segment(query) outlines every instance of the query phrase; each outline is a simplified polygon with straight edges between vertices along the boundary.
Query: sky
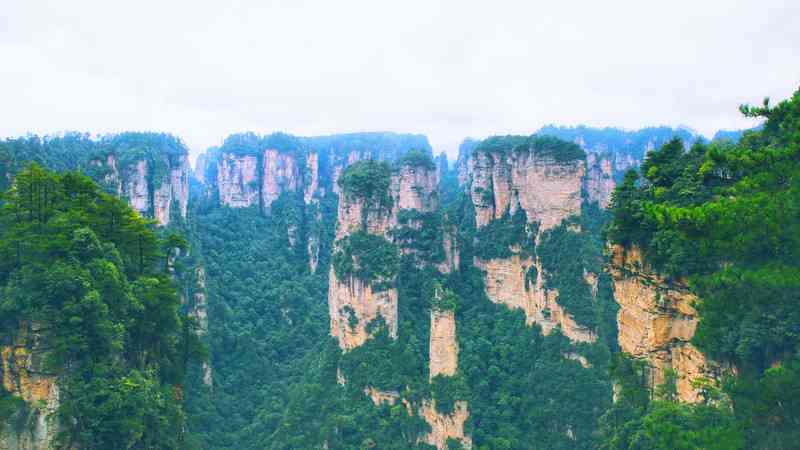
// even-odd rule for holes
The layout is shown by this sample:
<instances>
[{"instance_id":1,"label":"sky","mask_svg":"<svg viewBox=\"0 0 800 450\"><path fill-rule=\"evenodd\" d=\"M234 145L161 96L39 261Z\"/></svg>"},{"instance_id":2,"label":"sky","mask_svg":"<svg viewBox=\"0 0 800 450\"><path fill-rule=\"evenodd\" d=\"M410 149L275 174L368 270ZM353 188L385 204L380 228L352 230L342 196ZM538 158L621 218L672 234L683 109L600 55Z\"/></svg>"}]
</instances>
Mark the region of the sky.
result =
<instances>
[{"instance_id":1,"label":"sky","mask_svg":"<svg viewBox=\"0 0 800 450\"><path fill-rule=\"evenodd\" d=\"M287 132L303 136L358 131L395 131L427 134L435 150L454 156L462 139L499 134L531 134L544 124L610 126L633 129L651 125L689 126L703 134L752 126L752 120L740 117L737 108L740 103L759 103L766 95L777 101L789 97L800 85L800 0L613 1L346 1L162 1L4 0L0 20L0 137L56 133L68 130L105 133L129 130L170 132L183 138L194 156L236 131Z\"/></svg>"}]
</instances>

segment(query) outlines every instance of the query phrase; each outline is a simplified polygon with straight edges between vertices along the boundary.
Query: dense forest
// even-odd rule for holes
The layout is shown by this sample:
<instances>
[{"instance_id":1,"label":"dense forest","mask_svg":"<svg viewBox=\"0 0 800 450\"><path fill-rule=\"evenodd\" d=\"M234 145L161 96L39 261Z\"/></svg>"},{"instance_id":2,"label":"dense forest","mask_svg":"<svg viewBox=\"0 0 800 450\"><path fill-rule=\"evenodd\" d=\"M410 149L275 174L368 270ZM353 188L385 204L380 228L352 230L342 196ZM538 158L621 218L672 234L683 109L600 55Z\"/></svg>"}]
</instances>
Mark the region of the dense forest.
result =
<instances>
[{"instance_id":1,"label":"dense forest","mask_svg":"<svg viewBox=\"0 0 800 450\"><path fill-rule=\"evenodd\" d=\"M800 438L800 113L800 92L775 106L741 107L746 116L765 120L762 126L743 132L721 132L710 142L683 128L656 127L635 131L547 126L532 136L499 136L463 142L457 164L438 166L425 136L388 133L360 133L315 137L246 133L232 135L200 157L193 175L186 165L187 147L175 136L155 133L124 133L93 138L82 133L0 140L0 344L3 350L0 368L0 444L20 449L27 429L47 430L55 448L324 449L792 449ZM690 342L719 367L717 378L694 378L700 401L682 402L678 394L679 372L667 370L655 386L648 361L630 357L619 349L619 307L608 265L612 246L638 251L665 283L682 283L696 297L697 327ZM367 340L345 350L333 335L328 295L332 285L343 280L368 286L375 295L396 294L396 324L380 316L366 324ZM525 296L539 289L549 306L536 314L498 299L487 272L493 263L509 270L522 263ZM522 191L541 185L512 178L522 172L576 191L572 209L554 206L560 220L548 227ZM433 317L454 317L457 369L449 376L430 372ZM587 191L587 158L608 158L616 185L608 209ZM447 421L446 443L432 445L433 416L445 422L464 412L463 437ZM187 213L173 207L167 221L157 220L166 198L182 199L176 182L190 185ZM427 208L400 207L402 194L425 196ZM58 427L37 426L52 411ZM363 210L360 221L342 222L352 210ZM355 311L347 311L351 331L359 325ZM370 217L392 226L377 232ZM430 193L423 190L430 179L437 180Z\"/></svg>"},{"instance_id":2,"label":"dense forest","mask_svg":"<svg viewBox=\"0 0 800 450\"><path fill-rule=\"evenodd\" d=\"M709 144L697 143L687 152L677 139L648 154L639 172L629 171L613 195L609 241L643 250L647 262L669 277L688 279L689 286L700 297L697 305L700 321L692 342L706 354L730 367L718 384L709 385L703 402L691 405L676 403L670 380L651 397L642 392L640 363L619 358L614 373L622 388L620 399L606 416L607 448L710 448L795 449L800 435L800 334L800 199L800 90L792 98L770 107L768 100L760 107L743 106L740 111L747 116L767 119L762 128L744 133L737 144L725 139Z\"/></svg>"}]
</instances>

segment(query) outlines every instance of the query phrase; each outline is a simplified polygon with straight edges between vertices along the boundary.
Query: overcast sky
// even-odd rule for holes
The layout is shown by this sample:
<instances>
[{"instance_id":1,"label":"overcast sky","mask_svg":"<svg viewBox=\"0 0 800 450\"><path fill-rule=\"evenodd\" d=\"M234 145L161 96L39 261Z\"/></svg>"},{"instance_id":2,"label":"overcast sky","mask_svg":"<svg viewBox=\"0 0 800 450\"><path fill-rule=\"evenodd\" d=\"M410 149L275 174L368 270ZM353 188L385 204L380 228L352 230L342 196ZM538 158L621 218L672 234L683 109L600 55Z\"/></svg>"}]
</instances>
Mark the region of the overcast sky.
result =
<instances>
[{"instance_id":1,"label":"overcast sky","mask_svg":"<svg viewBox=\"0 0 800 450\"><path fill-rule=\"evenodd\" d=\"M436 150L454 155L459 142L466 136L532 132L547 123L635 128L650 125L687 125L707 135L721 128L750 127L751 122L740 117L736 105L770 96L775 100L786 98L800 85L800 1L527 1L298 1L68 1L4 0L0 20L0 137L77 130L99 133L129 130L169 131L182 137L195 154L221 142L228 133L251 130L261 133L283 131L303 135L385 130L427 134Z\"/></svg>"}]
</instances>

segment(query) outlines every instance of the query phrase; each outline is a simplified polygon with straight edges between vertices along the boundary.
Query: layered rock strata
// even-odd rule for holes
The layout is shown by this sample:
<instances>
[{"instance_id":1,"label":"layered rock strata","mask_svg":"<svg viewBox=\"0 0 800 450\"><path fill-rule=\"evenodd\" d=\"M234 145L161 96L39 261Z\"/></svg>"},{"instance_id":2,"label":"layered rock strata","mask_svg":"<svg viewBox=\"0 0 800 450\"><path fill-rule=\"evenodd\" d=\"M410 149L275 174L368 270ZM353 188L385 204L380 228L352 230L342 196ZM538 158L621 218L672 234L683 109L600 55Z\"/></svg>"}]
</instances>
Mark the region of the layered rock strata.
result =
<instances>
[{"instance_id":1,"label":"layered rock strata","mask_svg":"<svg viewBox=\"0 0 800 450\"><path fill-rule=\"evenodd\" d=\"M500 219L507 213L513 214L518 206L525 211L529 222L538 222L541 232L556 226L564 219L572 215L581 214L581 187L585 169L584 160L577 160L562 162L546 156L542 157L531 153L500 154L478 151L473 154L468 163L471 176L470 194L475 208L476 225L480 228L488 224L492 219Z\"/></svg>"},{"instance_id":2,"label":"layered rock strata","mask_svg":"<svg viewBox=\"0 0 800 450\"><path fill-rule=\"evenodd\" d=\"M558 326L563 334L575 342L595 342L597 337L594 332L576 323L572 318L557 301L558 291L554 289L544 289L544 273L539 260L514 254L511 258L501 259L482 260L476 257L474 262L475 266L485 272L485 286L487 295L493 303L503 304L511 308L521 309L525 314L527 323L540 325L544 334L548 334ZM535 280L530 280L531 266L537 275Z\"/></svg>"},{"instance_id":3,"label":"layered rock strata","mask_svg":"<svg viewBox=\"0 0 800 450\"><path fill-rule=\"evenodd\" d=\"M480 228L521 208L526 212L528 223L538 223L539 236L544 231L559 225L564 219L581 213L581 192L585 169L584 160L558 161L551 157L542 157L528 153L505 154L475 151L468 162L469 172L471 178L470 193L475 210L476 225ZM538 257L522 256L521 248L514 248L512 257L484 260L476 256L473 261L475 266L484 272L486 292L491 301L524 311L528 325L536 323L542 327L543 333L548 334L558 325L564 335L577 342L593 342L597 339L595 333L577 324L567 312L557 303L558 293L555 289L545 290L543 280L544 274ZM534 281L528 275L533 269L537 275Z\"/></svg>"},{"instance_id":4,"label":"layered rock strata","mask_svg":"<svg viewBox=\"0 0 800 450\"><path fill-rule=\"evenodd\" d=\"M43 450L51 448L58 433L59 426L56 412L60 404L59 395L59 386L55 375L47 372L44 368L45 353L42 348L40 332L34 324L24 324L14 338L0 346L0 380L4 389L25 402L28 406L16 414L29 414L24 418L12 418L5 424L0 423L0 450Z\"/></svg>"},{"instance_id":5,"label":"layered rock strata","mask_svg":"<svg viewBox=\"0 0 800 450\"><path fill-rule=\"evenodd\" d=\"M663 382L665 370L672 369L676 372L678 397L682 400L692 402L700 400L700 391L692 386L693 381L703 378L712 379L717 376L717 365L709 360L690 342L695 332L698 321L697 313L693 305L696 299L683 281L668 281L653 270L645 263L639 249L614 246L612 250L612 261L610 269L613 280L614 298L620 306L617 318L619 333L618 339L621 350L637 358L644 359L652 367L650 382L653 387Z\"/></svg>"}]
</instances>

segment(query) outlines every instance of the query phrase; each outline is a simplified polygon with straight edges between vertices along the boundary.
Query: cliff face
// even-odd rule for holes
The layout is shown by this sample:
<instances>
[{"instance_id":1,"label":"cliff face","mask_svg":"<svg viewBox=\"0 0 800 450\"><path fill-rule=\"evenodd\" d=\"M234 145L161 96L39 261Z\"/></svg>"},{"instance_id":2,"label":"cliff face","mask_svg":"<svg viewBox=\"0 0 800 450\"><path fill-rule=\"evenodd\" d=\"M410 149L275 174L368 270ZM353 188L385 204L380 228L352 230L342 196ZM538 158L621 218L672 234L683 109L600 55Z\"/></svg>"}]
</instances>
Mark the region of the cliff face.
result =
<instances>
[{"instance_id":1,"label":"cliff face","mask_svg":"<svg viewBox=\"0 0 800 450\"><path fill-rule=\"evenodd\" d=\"M509 213L514 214L519 207L525 211L529 223L539 222L539 237L542 232L558 225L567 217L581 214L581 190L585 172L583 160L557 161L552 158L523 153L507 154L478 151L473 153L468 163L471 180L469 188L475 211L476 224L478 228L485 226ZM528 324L538 323L546 335L558 325L567 337L578 342L595 342L596 336L592 331L578 325L557 302L558 290L545 290L541 264L537 257L520 256L520 248L515 248L513 257L484 260L476 256L473 261L474 265L485 273L485 286L487 295L493 302L524 310ZM529 279L528 274L533 266L537 275L535 281Z\"/></svg>"},{"instance_id":2,"label":"cliff face","mask_svg":"<svg viewBox=\"0 0 800 450\"><path fill-rule=\"evenodd\" d=\"M454 310L438 310L434 308L431 311L431 325L429 351L430 362L429 366L431 379L438 375L451 376L455 375L457 369L459 348L456 337L456 326Z\"/></svg>"},{"instance_id":3,"label":"cliff face","mask_svg":"<svg viewBox=\"0 0 800 450\"><path fill-rule=\"evenodd\" d=\"M397 329L397 290L392 287L381 290L376 290L372 284L363 282L352 275L346 279L340 280L337 276L333 266L331 266L329 278L329 289L328 298L331 334L337 338L341 348L348 350L362 345L370 335L366 329L369 323L380 316L388 327L391 336L396 337ZM397 225L397 209L393 207L377 207L366 200L340 190L337 217L336 242L360 230L389 239L391 229ZM392 179L393 192L398 192L396 179Z\"/></svg>"},{"instance_id":4,"label":"cliff face","mask_svg":"<svg viewBox=\"0 0 800 450\"><path fill-rule=\"evenodd\" d=\"M228 153L223 153L220 158L216 181L219 192L220 202L224 205L236 208L257 205L259 192L258 181L258 157L250 155L236 155Z\"/></svg>"},{"instance_id":5,"label":"cliff face","mask_svg":"<svg viewBox=\"0 0 800 450\"><path fill-rule=\"evenodd\" d=\"M269 209L273 201L279 197L281 193L291 191L296 191L302 184L295 156L282 153L272 149L266 149L263 155L263 181L261 191L262 203L266 209Z\"/></svg>"},{"instance_id":6,"label":"cliff face","mask_svg":"<svg viewBox=\"0 0 800 450\"><path fill-rule=\"evenodd\" d=\"M614 169L612 165L612 160L607 156L594 153L589 153L587 156L587 166L588 168L585 180L585 188L589 201L595 202L602 208L607 208L609 204L612 193L616 185L614 178Z\"/></svg>"},{"instance_id":7,"label":"cliff face","mask_svg":"<svg viewBox=\"0 0 800 450\"><path fill-rule=\"evenodd\" d=\"M613 246L612 261L610 269L613 279L614 296L620 307L618 314L619 343L621 350L637 358L645 359L652 367L650 385L655 386L663 382L664 369L674 369L678 375L677 383L678 395L682 401L699 401L699 392L692 387L692 381L701 378L716 378L716 366L690 343L695 331L698 320L693 304L696 299L683 282L669 282L646 265L638 249Z\"/></svg>"},{"instance_id":8,"label":"cliff face","mask_svg":"<svg viewBox=\"0 0 800 450\"><path fill-rule=\"evenodd\" d=\"M428 444L434 446L439 450L447 450L447 439L459 439L465 449L472 449L472 442L470 437L464 434L464 424L469 417L469 413L466 402L460 401L455 402L454 409L451 415L444 415L437 412L435 400L425 400L420 410L420 414L431 427L431 431L422 440Z\"/></svg>"},{"instance_id":9,"label":"cliff face","mask_svg":"<svg viewBox=\"0 0 800 450\"><path fill-rule=\"evenodd\" d=\"M43 367L45 354L42 349L40 332L35 325L24 325L13 340L0 346L0 379L5 390L22 399L28 408L22 408L13 415L7 423L0 425L0 450L42 450L50 448L58 432L58 422L55 413L59 405L59 387L55 375L46 372Z\"/></svg>"},{"instance_id":10,"label":"cliff face","mask_svg":"<svg viewBox=\"0 0 800 450\"><path fill-rule=\"evenodd\" d=\"M471 180L470 192L476 212L476 224L479 228L485 226L493 219L498 219L508 212L513 214L519 206L526 212L529 222L539 222L541 231L554 227L570 215L581 214L581 186L585 168L584 162L580 160L561 162L549 157L542 157L529 153L514 154L488 153L480 151L473 154L468 163Z\"/></svg>"},{"instance_id":11,"label":"cliff face","mask_svg":"<svg viewBox=\"0 0 800 450\"><path fill-rule=\"evenodd\" d=\"M169 224L173 215L177 213L181 218L186 218L188 207L190 167L187 154L178 155L171 158L165 154L156 155L157 160L141 159L125 167L121 167L118 161L119 157L113 153L106 156L105 160L95 160L94 165L105 166L107 173L101 182L118 195L127 199L130 206L144 216L155 218L161 226Z\"/></svg>"},{"instance_id":12,"label":"cliff face","mask_svg":"<svg viewBox=\"0 0 800 450\"><path fill-rule=\"evenodd\" d=\"M504 259L494 259L486 261L476 257L474 261L475 266L485 272L485 284L487 296L495 303L503 304L511 308L521 309L526 314L526 320L529 325L536 323L542 327L542 331L546 336L558 325L563 334L575 342L595 342L597 337L594 332L576 323L558 302L558 291L554 289L547 290L544 286L543 272L540 261L531 257L523 258L518 255L514 255L510 258ZM535 281L529 280L528 273L533 265L537 274Z\"/></svg>"}]
</instances>

